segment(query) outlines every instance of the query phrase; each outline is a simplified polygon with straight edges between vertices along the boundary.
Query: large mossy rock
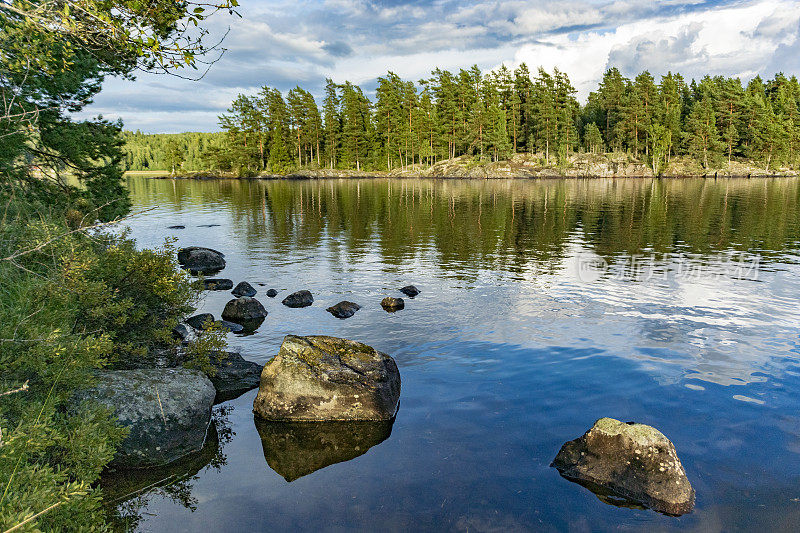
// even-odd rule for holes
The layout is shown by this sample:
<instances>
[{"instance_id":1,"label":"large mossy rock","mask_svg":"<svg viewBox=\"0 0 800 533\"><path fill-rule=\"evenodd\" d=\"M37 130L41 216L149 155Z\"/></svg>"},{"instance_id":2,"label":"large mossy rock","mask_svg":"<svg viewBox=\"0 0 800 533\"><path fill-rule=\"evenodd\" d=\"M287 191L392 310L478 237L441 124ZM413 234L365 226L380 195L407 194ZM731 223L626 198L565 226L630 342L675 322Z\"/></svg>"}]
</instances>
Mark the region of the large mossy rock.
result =
<instances>
[{"instance_id":1,"label":"large mossy rock","mask_svg":"<svg viewBox=\"0 0 800 533\"><path fill-rule=\"evenodd\" d=\"M391 357L359 342L326 336L312 336L304 337L288 335L284 339L278 354L265 365L261 375L259 391L254 403L254 413L261 418L278 421L386 420L395 415L399 399L401 382L397 365Z\"/></svg>"},{"instance_id":2,"label":"large mossy rock","mask_svg":"<svg viewBox=\"0 0 800 533\"><path fill-rule=\"evenodd\" d=\"M256 419L255 424L261 440L264 456L269 466L277 473L289 482L331 465L351 460L366 453L370 448L386 440L391 434L393 420L378 421L334 422L275 422Z\"/></svg>"},{"instance_id":3,"label":"large mossy rock","mask_svg":"<svg viewBox=\"0 0 800 533\"><path fill-rule=\"evenodd\" d=\"M121 425L130 431L111 463L112 468L147 468L165 465L203 448L211 418L211 412L216 392L214 386L201 371L178 368L107 371L97 372L98 383L92 388L79 394L80 398L94 400L111 409Z\"/></svg>"},{"instance_id":4,"label":"large mossy rock","mask_svg":"<svg viewBox=\"0 0 800 533\"><path fill-rule=\"evenodd\" d=\"M214 373L209 378L216 390L215 404L233 399L259 386L261 372L263 367L257 363L245 360L238 352L223 352L214 354L209 358L214 369Z\"/></svg>"},{"instance_id":5,"label":"large mossy rock","mask_svg":"<svg viewBox=\"0 0 800 533\"><path fill-rule=\"evenodd\" d=\"M221 252L208 248L193 246L179 249L177 255L179 264L194 274L207 274L217 272L225 268L226 264L224 256Z\"/></svg>"},{"instance_id":6,"label":"large mossy rock","mask_svg":"<svg viewBox=\"0 0 800 533\"><path fill-rule=\"evenodd\" d=\"M626 499L632 500L657 511L672 515L681 515L689 512L694 508L695 494L671 441L655 428L643 424L625 423L609 418L602 418L596 422L592 428L579 438L564 444L552 464L566 478L607 489Z\"/></svg>"}]
</instances>

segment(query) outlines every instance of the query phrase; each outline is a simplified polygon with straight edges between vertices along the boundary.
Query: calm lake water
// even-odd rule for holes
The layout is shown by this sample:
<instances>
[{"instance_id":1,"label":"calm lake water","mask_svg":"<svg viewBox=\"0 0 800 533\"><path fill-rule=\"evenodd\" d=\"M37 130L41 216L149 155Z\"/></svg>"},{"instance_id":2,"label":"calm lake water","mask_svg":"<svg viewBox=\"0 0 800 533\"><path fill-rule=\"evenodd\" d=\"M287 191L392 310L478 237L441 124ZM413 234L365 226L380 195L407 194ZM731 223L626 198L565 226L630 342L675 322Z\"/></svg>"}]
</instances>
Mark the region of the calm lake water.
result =
<instances>
[{"instance_id":1,"label":"calm lake water","mask_svg":"<svg viewBox=\"0 0 800 533\"><path fill-rule=\"evenodd\" d=\"M130 220L131 233L142 247L159 246L169 236L180 246L203 245L225 252L228 266L219 276L253 283L270 315L254 335L228 338L246 359L264 363L276 353L285 334L326 334L362 341L395 357L402 376L401 406L393 426L276 432L255 423L251 410L256 390L217 407L217 437L200 456L161 475L166 479L118 507L141 531L397 531L798 530L800 520L800 179L625 179L505 181L369 180L291 181L175 181L130 178L134 209L154 208ZM608 505L584 487L563 479L549 464L565 441L578 437L603 415L654 425L673 441L698 496L695 512L676 519L647 510ZM382 310L379 300L411 282L423 292L393 315ZM314 306L290 310L279 303L285 295L301 288L314 292ZM346 298L364 306L353 318L338 321L324 309ZM200 310L218 316L230 296L227 292L207 292ZM145 487L156 480L130 477L110 484L111 493ZM271 286L281 291L275 300L263 295Z\"/></svg>"}]
</instances>

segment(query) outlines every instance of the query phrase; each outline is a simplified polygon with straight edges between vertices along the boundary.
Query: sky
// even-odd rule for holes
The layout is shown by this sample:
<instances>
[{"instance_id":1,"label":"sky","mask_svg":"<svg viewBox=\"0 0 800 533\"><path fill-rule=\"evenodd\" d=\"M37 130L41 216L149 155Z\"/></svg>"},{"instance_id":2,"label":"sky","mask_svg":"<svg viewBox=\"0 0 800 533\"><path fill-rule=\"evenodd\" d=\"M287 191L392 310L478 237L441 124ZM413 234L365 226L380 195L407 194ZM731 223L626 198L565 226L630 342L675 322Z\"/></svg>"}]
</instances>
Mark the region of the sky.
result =
<instances>
[{"instance_id":1,"label":"sky","mask_svg":"<svg viewBox=\"0 0 800 533\"><path fill-rule=\"evenodd\" d=\"M800 0L591 0L529 1L443 0L240 0L239 17L221 13L206 21L212 40L228 32L223 44L227 51L198 82L174 76L139 73L135 81L108 79L94 101L80 115L122 119L126 129L154 133L219 130L218 119L238 93L253 94L265 85L287 91L298 84L320 98L326 78L357 83L370 95L378 77L389 71L415 81L428 77L435 67L456 70L476 64L486 72L503 64L513 69L525 61L531 69L557 67L568 74L582 102L594 90L607 67L617 67L627 77L648 69L657 79L668 71L679 72L688 79L708 74L750 78L756 75L770 77L777 72L800 75Z\"/></svg>"}]
</instances>

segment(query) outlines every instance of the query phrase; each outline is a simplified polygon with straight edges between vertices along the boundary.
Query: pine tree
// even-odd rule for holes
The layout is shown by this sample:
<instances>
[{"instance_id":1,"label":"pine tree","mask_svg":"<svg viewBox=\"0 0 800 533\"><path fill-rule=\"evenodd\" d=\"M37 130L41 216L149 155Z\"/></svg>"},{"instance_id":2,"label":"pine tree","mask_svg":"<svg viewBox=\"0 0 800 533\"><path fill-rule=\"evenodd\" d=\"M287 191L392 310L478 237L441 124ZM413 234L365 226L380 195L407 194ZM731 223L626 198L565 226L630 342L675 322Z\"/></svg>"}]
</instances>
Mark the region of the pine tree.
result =
<instances>
[{"instance_id":1,"label":"pine tree","mask_svg":"<svg viewBox=\"0 0 800 533\"><path fill-rule=\"evenodd\" d=\"M705 169L710 168L710 163L714 162L720 146L719 137L716 127L715 116L711 96L705 93L701 99L695 103L687 120L687 146L689 154L696 158L701 160Z\"/></svg>"},{"instance_id":2,"label":"pine tree","mask_svg":"<svg viewBox=\"0 0 800 533\"><path fill-rule=\"evenodd\" d=\"M603 143L602 135L596 124L592 122L586 125L584 129L584 147L591 152L596 154L601 152Z\"/></svg>"},{"instance_id":3,"label":"pine tree","mask_svg":"<svg viewBox=\"0 0 800 533\"><path fill-rule=\"evenodd\" d=\"M339 112L340 101L337 92L337 87L331 79L326 79L325 96L323 103L325 148L326 158L331 169L334 169L337 165L337 152L340 140L341 122Z\"/></svg>"}]
</instances>

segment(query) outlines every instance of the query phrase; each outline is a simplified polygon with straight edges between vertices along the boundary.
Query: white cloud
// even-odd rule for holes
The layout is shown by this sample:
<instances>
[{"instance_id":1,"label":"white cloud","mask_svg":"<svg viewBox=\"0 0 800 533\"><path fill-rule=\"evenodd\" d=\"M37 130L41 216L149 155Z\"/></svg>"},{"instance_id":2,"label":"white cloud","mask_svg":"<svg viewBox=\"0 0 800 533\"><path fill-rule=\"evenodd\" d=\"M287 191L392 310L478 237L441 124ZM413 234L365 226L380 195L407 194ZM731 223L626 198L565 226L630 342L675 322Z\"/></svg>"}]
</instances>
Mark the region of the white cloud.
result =
<instances>
[{"instance_id":1,"label":"white cloud","mask_svg":"<svg viewBox=\"0 0 800 533\"><path fill-rule=\"evenodd\" d=\"M254 0L243 5L241 19L222 18L213 24L217 35L230 23L232 30L225 44L229 51L201 82L194 83L172 78L146 76L135 82L111 82L86 114L102 112L122 115L127 127L153 131L178 131L186 128L191 116L196 121L189 130L216 130L215 105L222 113L237 92L254 92L263 84L285 89L299 83L320 95L325 77L368 85L389 69L414 81L427 76L434 67L458 70L476 64L485 69L526 62L531 69L557 67L569 74L582 99L595 88L607 66L616 65L628 76L648 68L655 76L676 70L690 78L708 73L749 77L756 74L771 76L775 70L790 71L799 68L800 13L794 0L662 0L654 3L635 0L506 1L482 0L471 2L448 0L393 2L389 5L367 0Z\"/></svg>"}]
</instances>

